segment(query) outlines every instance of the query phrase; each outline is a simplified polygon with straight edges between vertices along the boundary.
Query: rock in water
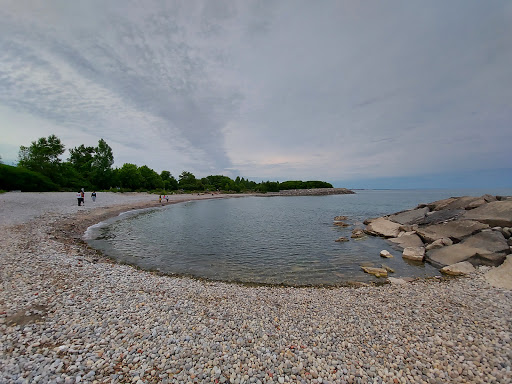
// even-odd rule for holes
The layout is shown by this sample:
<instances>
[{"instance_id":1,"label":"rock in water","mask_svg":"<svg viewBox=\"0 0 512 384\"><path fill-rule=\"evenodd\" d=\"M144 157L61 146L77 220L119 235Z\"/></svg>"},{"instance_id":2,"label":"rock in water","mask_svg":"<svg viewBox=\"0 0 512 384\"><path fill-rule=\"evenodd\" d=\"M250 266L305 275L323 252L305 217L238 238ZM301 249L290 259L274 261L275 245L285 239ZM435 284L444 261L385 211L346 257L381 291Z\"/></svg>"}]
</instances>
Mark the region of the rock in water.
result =
<instances>
[{"instance_id":1,"label":"rock in water","mask_svg":"<svg viewBox=\"0 0 512 384\"><path fill-rule=\"evenodd\" d=\"M423 247L408 247L404 249L402 256L405 260L406 259L417 261L423 261L425 254L425 248Z\"/></svg>"},{"instance_id":2,"label":"rock in water","mask_svg":"<svg viewBox=\"0 0 512 384\"><path fill-rule=\"evenodd\" d=\"M362 270L366 273L371 274L377 277L387 277L387 273L388 274L387 270L383 268L369 267L361 266Z\"/></svg>"},{"instance_id":3,"label":"rock in water","mask_svg":"<svg viewBox=\"0 0 512 384\"><path fill-rule=\"evenodd\" d=\"M393 256L390 252L386 250L382 250L380 253L380 256L386 258L392 258Z\"/></svg>"},{"instance_id":4,"label":"rock in water","mask_svg":"<svg viewBox=\"0 0 512 384\"><path fill-rule=\"evenodd\" d=\"M413 247L418 247L423 246L423 242L417 234L414 233L410 234L405 234L399 237L395 238L391 238L388 240L396 244L400 247L402 248Z\"/></svg>"},{"instance_id":5,"label":"rock in water","mask_svg":"<svg viewBox=\"0 0 512 384\"><path fill-rule=\"evenodd\" d=\"M388 238L391 237L397 237L400 232L400 226L401 225L384 218L379 218L375 220L368 224L365 232L374 235Z\"/></svg>"}]
</instances>

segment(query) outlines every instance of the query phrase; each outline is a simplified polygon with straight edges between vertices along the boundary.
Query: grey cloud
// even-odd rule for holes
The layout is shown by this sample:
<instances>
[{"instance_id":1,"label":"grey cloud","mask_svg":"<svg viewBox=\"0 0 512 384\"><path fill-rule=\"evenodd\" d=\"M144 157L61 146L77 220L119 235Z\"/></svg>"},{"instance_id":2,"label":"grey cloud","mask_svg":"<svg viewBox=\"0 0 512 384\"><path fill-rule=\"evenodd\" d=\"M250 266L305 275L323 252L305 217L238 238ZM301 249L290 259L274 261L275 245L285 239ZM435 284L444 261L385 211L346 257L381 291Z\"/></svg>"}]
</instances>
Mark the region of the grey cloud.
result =
<instances>
[{"instance_id":1,"label":"grey cloud","mask_svg":"<svg viewBox=\"0 0 512 384\"><path fill-rule=\"evenodd\" d=\"M123 146L143 151L144 145L163 146L184 156L179 165L207 172L242 171L257 176L305 173L303 177L327 175L333 179L352 174L354 162L359 172L375 174L375 167L385 168L390 175L447 168L472 167L477 159L487 166L507 158L512 104L512 6L506 2L453 1L449 2L353 2L263 1L233 2L228 0L179 2L98 2L79 3L54 1L39 9L24 2L10 2L0 13L0 104L92 133L105 131ZM442 156L433 157L421 147L434 142ZM453 143L475 143L479 139L486 145L468 149ZM150 136L155 144L143 143ZM140 132L127 135L128 129Z\"/></svg>"}]
</instances>

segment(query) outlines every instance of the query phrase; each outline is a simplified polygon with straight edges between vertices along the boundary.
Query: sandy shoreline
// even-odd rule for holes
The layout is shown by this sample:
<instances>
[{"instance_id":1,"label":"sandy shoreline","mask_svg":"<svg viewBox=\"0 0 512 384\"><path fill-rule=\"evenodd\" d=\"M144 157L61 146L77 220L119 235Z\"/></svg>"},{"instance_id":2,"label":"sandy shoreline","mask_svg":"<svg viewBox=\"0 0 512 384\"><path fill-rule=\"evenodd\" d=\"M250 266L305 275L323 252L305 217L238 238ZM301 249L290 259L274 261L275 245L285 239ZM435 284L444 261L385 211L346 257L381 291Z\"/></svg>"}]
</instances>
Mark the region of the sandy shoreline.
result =
<instances>
[{"instance_id":1,"label":"sandy shoreline","mask_svg":"<svg viewBox=\"0 0 512 384\"><path fill-rule=\"evenodd\" d=\"M14 383L35 382L120 382L147 383L170 382L241 382L423 383L469 382L476 383L511 383L512 291L490 287L479 272L471 277L445 281L418 281L401 286L323 289L264 287L250 287L163 276L112 263L92 263L87 261L93 253L79 238L88 226L130 209L158 206L157 196L140 194L121 196L99 195L95 209L87 199L85 208L77 207L73 194L9 194L0 195L0 256L2 264L0 272L0 382ZM192 195L173 199L191 200Z\"/></svg>"}]
</instances>

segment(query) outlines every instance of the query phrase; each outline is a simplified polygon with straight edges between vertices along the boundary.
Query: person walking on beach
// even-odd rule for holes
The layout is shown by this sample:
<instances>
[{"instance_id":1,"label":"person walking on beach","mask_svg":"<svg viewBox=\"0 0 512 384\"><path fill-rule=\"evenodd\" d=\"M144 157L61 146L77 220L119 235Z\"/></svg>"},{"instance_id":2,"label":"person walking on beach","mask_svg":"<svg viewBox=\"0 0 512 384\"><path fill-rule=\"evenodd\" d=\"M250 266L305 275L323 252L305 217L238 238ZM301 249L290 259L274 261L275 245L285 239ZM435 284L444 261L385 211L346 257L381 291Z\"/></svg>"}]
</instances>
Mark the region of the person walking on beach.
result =
<instances>
[{"instance_id":1,"label":"person walking on beach","mask_svg":"<svg viewBox=\"0 0 512 384\"><path fill-rule=\"evenodd\" d=\"M162 200L162 196L160 195L159 195L159 202L160 204Z\"/></svg>"},{"instance_id":2,"label":"person walking on beach","mask_svg":"<svg viewBox=\"0 0 512 384\"><path fill-rule=\"evenodd\" d=\"M91 198L94 203L96 199L96 192L95 191L91 194Z\"/></svg>"},{"instance_id":3,"label":"person walking on beach","mask_svg":"<svg viewBox=\"0 0 512 384\"><path fill-rule=\"evenodd\" d=\"M78 191L76 195L76 197L78 202L78 206L81 206L82 200L82 196L81 191Z\"/></svg>"},{"instance_id":4,"label":"person walking on beach","mask_svg":"<svg viewBox=\"0 0 512 384\"><path fill-rule=\"evenodd\" d=\"M81 202L85 207L85 195L83 187L80 193L81 195Z\"/></svg>"}]
</instances>

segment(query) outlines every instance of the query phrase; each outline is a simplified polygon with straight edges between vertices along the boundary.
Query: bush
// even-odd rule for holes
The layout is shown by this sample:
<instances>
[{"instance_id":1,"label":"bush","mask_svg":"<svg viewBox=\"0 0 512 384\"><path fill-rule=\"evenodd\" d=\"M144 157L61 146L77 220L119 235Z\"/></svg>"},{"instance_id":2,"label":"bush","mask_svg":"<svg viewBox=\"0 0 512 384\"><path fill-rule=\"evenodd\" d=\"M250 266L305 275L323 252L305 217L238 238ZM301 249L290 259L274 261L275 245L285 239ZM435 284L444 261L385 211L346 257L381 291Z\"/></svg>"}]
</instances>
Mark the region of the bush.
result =
<instances>
[{"instance_id":1,"label":"bush","mask_svg":"<svg viewBox=\"0 0 512 384\"><path fill-rule=\"evenodd\" d=\"M36 172L30 171L24 168L0 164L0 189L7 190L20 190L26 192L57 191L59 190L59 186L51 181L50 179Z\"/></svg>"}]
</instances>

